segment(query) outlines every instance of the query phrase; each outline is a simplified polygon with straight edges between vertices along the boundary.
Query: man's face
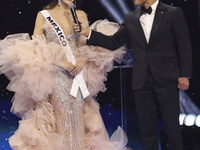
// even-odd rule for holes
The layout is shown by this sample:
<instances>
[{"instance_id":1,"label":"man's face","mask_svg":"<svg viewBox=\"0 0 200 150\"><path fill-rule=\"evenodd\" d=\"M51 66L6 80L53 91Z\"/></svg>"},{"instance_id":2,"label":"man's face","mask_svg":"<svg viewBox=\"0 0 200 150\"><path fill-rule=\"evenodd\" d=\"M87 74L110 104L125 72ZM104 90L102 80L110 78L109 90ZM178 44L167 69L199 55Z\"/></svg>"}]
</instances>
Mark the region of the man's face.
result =
<instances>
[{"instance_id":1,"label":"man's face","mask_svg":"<svg viewBox=\"0 0 200 150\"><path fill-rule=\"evenodd\" d=\"M137 5L142 5L148 0L134 0L134 4Z\"/></svg>"}]
</instances>

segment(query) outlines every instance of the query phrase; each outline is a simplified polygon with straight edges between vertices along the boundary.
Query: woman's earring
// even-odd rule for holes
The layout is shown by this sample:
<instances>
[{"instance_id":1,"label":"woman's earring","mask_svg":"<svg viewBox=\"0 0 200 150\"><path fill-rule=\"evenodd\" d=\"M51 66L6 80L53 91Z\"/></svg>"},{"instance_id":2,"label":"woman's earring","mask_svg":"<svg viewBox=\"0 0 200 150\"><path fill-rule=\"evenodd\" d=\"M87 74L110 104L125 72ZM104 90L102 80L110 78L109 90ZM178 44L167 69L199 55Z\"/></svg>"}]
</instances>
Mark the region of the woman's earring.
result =
<instances>
[{"instance_id":1,"label":"woman's earring","mask_svg":"<svg viewBox=\"0 0 200 150\"><path fill-rule=\"evenodd\" d=\"M77 4L76 6L76 0L74 0L74 5L76 9Z\"/></svg>"},{"instance_id":2,"label":"woman's earring","mask_svg":"<svg viewBox=\"0 0 200 150\"><path fill-rule=\"evenodd\" d=\"M61 5L61 1L59 0L58 1L58 5L60 6Z\"/></svg>"}]
</instances>

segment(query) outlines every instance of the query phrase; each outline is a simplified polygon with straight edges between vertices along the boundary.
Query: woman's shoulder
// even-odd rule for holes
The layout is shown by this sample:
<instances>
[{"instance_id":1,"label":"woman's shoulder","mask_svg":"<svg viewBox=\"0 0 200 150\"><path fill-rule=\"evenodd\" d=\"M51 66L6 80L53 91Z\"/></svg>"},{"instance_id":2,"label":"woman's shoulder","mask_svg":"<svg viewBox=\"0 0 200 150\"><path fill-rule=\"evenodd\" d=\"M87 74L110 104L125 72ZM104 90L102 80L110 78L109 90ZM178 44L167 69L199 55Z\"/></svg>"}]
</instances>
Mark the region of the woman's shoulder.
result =
<instances>
[{"instance_id":1,"label":"woman's shoulder","mask_svg":"<svg viewBox=\"0 0 200 150\"><path fill-rule=\"evenodd\" d=\"M40 11L37 13L36 22L37 24L39 21L39 24L44 24L45 20L45 18L42 13L42 11Z\"/></svg>"},{"instance_id":2,"label":"woman's shoulder","mask_svg":"<svg viewBox=\"0 0 200 150\"><path fill-rule=\"evenodd\" d=\"M46 12L51 13L52 13L52 10L50 9L45 9L38 11L37 15L39 16L43 16L42 13L46 11Z\"/></svg>"},{"instance_id":3,"label":"woman's shoulder","mask_svg":"<svg viewBox=\"0 0 200 150\"><path fill-rule=\"evenodd\" d=\"M37 19L41 20L45 20L44 19L42 12L44 10L42 10L38 12L37 15Z\"/></svg>"},{"instance_id":4,"label":"woman's shoulder","mask_svg":"<svg viewBox=\"0 0 200 150\"><path fill-rule=\"evenodd\" d=\"M40 20L43 22L45 22L45 20L46 20L44 16L44 12L50 14L51 16L54 12L54 10L50 9L46 9L39 11L37 14L37 18L35 19Z\"/></svg>"},{"instance_id":5,"label":"woman's shoulder","mask_svg":"<svg viewBox=\"0 0 200 150\"><path fill-rule=\"evenodd\" d=\"M87 14L82 10L76 10L77 15L81 17L87 16Z\"/></svg>"},{"instance_id":6,"label":"woman's shoulder","mask_svg":"<svg viewBox=\"0 0 200 150\"><path fill-rule=\"evenodd\" d=\"M90 24L88 22L88 18L86 13L82 10L76 10L76 11L79 21L83 23L83 22L87 24Z\"/></svg>"}]
</instances>

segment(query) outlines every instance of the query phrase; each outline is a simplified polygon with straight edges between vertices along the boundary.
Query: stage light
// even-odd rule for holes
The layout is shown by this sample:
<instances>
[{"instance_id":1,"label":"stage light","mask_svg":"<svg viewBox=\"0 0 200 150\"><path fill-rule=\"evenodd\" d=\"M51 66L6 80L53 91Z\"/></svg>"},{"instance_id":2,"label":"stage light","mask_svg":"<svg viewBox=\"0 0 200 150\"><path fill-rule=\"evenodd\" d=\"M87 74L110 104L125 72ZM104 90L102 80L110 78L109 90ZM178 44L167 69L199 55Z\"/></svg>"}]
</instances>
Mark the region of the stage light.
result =
<instances>
[{"instance_id":1,"label":"stage light","mask_svg":"<svg viewBox=\"0 0 200 150\"><path fill-rule=\"evenodd\" d=\"M195 122L196 115L192 114L190 114L186 116L184 120L184 124L187 126L193 126Z\"/></svg>"},{"instance_id":2,"label":"stage light","mask_svg":"<svg viewBox=\"0 0 200 150\"><path fill-rule=\"evenodd\" d=\"M194 102L192 100L187 94L187 93L181 90L179 91L180 109L181 113L188 114L196 114L196 115L200 114L200 108L196 106Z\"/></svg>"},{"instance_id":3,"label":"stage light","mask_svg":"<svg viewBox=\"0 0 200 150\"><path fill-rule=\"evenodd\" d=\"M186 117L186 114L180 114L179 117L179 124L182 125L183 125L185 117Z\"/></svg>"},{"instance_id":4,"label":"stage light","mask_svg":"<svg viewBox=\"0 0 200 150\"><path fill-rule=\"evenodd\" d=\"M105 8L108 12L113 18L114 20L120 24L123 22L123 17L120 13L118 9L115 7L114 6L111 1L105 0L99 0L102 5L106 7Z\"/></svg>"},{"instance_id":5,"label":"stage light","mask_svg":"<svg viewBox=\"0 0 200 150\"><path fill-rule=\"evenodd\" d=\"M120 8L123 13L123 15L124 15L130 12L130 8L128 7L126 2L123 0L116 0L116 1L118 4Z\"/></svg>"},{"instance_id":6,"label":"stage light","mask_svg":"<svg viewBox=\"0 0 200 150\"><path fill-rule=\"evenodd\" d=\"M198 127L200 127L200 115L198 115L195 120L195 125Z\"/></svg>"}]
</instances>

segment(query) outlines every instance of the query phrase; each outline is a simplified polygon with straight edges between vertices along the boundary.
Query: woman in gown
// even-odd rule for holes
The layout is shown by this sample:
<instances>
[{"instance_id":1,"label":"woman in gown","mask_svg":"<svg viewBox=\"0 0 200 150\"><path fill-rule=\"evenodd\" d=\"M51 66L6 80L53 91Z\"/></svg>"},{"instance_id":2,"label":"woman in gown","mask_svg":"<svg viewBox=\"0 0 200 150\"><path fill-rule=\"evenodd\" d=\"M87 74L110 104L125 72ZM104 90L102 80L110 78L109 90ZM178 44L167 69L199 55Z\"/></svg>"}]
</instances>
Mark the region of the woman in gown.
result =
<instances>
[{"instance_id":1,"label":"woman in gown","mask_svg":"<svg viewBox=\"0 0 200 150\"><path fill-rule=\"evenodd\" d=\"M127 142L126 136L122 129L118 128L110 139L109 138L99 111L99 106L95 99L98 92L106 90L104 82L107 78L107 73L113 69L113 60L120 60L125 52L123 47L116 51L111 51L98 47L83 45L81 41L85 41L83 36L80 36L73 31L73 18L67 5L75 0L61 0L59 1L54 1L46 7L47 11L55 21L59 24L63 31L76 60L76 64L71 63L67 58L68 53L61 45L53 28L45 19L41 12L38 13L34 30L34 34L31 40L28 34L20 34L10 35L0 42L0 73L4 73L10 80L8 89L15 92L12 102L11 112L22 118L19 122L19 127L13 136L8 140L13 150L124 150ZM79 89L76 97L71 96L70 93L75 75L79 74L83 69L83 79L87 86L90 95L83 99L82 93ZM118 28L117 24L105 20L96 22L90 27L106 34L112 34L116 32ZM82 11L77 9L77 17L88 25L87 15Z\"/></svg>"}]
</instances>

